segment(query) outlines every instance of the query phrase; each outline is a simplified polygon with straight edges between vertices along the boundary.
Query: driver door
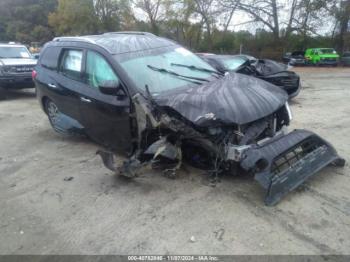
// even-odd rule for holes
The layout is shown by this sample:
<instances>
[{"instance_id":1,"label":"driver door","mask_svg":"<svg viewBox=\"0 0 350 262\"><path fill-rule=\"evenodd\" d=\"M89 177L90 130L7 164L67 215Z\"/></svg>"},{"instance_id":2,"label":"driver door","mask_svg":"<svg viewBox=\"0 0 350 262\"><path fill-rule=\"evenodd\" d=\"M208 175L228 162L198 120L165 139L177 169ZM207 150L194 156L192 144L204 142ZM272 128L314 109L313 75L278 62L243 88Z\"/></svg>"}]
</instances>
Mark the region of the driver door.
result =
<instances>
[{"instance_id":1,"label":"driver door","mask_svg":"<svg viewBox=\"0 0 350 262\"><path fill-rule=\"evenodd\" d=\"M86 132L93 140L114 151L129 152L131 151L131 144L130 121L129 115L130 111L130 100L128 96L118 97L114 95L107 95L100 92L99 85L105 81L112 80L114 81L119 80L117 75L111 66L103 56L96 52L92 51L86 51L85 78L85 87L81 90L80 103L80 112L82 123L86 130Z\"/></svg>"}]
</instances>

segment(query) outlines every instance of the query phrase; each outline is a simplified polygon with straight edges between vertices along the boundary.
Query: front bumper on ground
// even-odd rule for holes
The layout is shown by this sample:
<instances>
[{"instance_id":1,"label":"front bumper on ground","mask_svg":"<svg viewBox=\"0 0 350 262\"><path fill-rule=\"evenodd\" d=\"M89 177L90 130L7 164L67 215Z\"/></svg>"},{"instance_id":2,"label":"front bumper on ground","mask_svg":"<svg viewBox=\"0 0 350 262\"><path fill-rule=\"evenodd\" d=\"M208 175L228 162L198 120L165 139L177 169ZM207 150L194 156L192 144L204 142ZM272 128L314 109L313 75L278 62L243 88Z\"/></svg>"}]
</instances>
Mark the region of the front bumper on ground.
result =
<instances>
[{"instance_id":1,"label":"front bumper on ground","mask_svg":"<svg viewBox=\"0 0 350 262\"><path fill-rule=\"evenodd\" d=\"M330 164L340 166L344 166L345 160L339 157L335 149L326 141L317 135L309 131L303 130L295 130L286 135L280 135L260 145L256 145L252 146L244 152L244 157L240 164L242 168L255 174L255 178L263 188L267 190L265 201L266 205L274 205L285 195L299 186L306 180L320 170Z\"/></svg>"}]
</instances>

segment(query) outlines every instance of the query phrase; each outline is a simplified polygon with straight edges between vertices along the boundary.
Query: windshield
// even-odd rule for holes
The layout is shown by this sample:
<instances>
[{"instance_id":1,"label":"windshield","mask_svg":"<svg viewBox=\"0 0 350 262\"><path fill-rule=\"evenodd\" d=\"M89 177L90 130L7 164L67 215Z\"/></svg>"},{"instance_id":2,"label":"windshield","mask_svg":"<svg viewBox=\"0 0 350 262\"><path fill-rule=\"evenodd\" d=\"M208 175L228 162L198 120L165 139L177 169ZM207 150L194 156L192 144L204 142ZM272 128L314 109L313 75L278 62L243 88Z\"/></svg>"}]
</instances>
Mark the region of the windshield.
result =
<instances>
[{"instance_id":1,"label":"windshield","mask_svg":"<svg viewBox=\"0 0 350 262\"><path fill-rule=\"evenodd\" d=\"M229 57L225 58L219 58L224 65L227 70L234 70L238 68L242 65L247 61L247 58L243 57Z\"/></svg>"},{"instance_id":2,"label":"windshield","mask_svg":"<svg viewBox=\"0 0 350 262\"><path fill-rule=\"evenodd\" d=\"M151 93L158 93L190 85L196 86L202 83L214 76L214 72L208 72L216 70L191 52L179 46L172 46L170 47L160 48L138 52L131 53L114 56L121 65L128 75L134 82L139 89L145 90L146 84ZM197 79L201 80L199 83Z\"/></svg>"},{"instance_id":3,"label":"windshield","mask_svg":"<svg viewBox=\"0 0 350 262\"><path fill-rule=\"evenodd\" d=\"M325 48L327 49L321 49L319 50L321 54L336 54L336 51L334 49L330 48Z\"/></svg>"},{"instance_id":4,"label":"windshield","mask_svg":"<svg viewBox=\"0 0 350 262\"><path fill-rule=\"evenodd\" d=\"M31 55L27 49L28 48L22 47L16 47L0 46L0 58L31 58Z\"/></svg>"}]
</instances>

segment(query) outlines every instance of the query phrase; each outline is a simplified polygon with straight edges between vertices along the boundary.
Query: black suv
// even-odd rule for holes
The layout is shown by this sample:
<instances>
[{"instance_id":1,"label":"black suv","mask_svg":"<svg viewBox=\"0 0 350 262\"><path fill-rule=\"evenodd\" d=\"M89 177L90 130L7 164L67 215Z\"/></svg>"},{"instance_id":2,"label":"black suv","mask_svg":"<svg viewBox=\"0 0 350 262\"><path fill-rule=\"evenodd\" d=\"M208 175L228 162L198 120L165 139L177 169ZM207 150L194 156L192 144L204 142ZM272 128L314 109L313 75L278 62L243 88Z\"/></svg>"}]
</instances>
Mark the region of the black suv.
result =
<instances>
[{"instance_id":1,"label":"black suv","mask_svg":"<svg viewBox=\"0 0 350 262\"><path fill-rule=\"evenodd\" d=\"M234 72L222 74L194 54L172 41L143 32L122 32L90 36L57 38L45 45L34 73L38 98L54 129L63 133L84 133L107 148L99 152L106 167L130 177L136 176L142 167L148 164L155 168L162 169L168 176L174 176L182 161L186 161L198 167L206 169L215 179L219 174L226 172L233 174L239 172L254 174L257 181L267 190L266 203L271 205L277 202L280 198L326 165L333 163L343 165L344 161L339 157L333 147L314 133L304 130L297 130L287 133L286 129L292 117L288 104L288 96L286 92L272 84L256 78ZM116 166L112 158L117 150L128 154L129 158L122 165Z\"/></svg>"},{"instance_id":2,"label":"black suv","mask_svg":"<svg viewBox=\"0 0 350 262\"><path fill-rule=\"evenodd\" d=\"M34 87L34 83L32 80L32 72L37 62L37 61L28 50L24 45L13 43L0 43L0 87L13 89L30 88Z\"/></svg>"}]
</instances>

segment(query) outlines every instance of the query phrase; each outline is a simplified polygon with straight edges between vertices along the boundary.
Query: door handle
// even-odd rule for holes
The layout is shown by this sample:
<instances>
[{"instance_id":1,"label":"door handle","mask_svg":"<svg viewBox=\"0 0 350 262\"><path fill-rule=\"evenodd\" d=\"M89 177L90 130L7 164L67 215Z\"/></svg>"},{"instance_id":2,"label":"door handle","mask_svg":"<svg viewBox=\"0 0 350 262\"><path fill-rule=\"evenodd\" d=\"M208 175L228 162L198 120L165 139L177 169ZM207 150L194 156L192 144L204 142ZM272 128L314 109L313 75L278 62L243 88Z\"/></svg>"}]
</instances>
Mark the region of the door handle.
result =
<instances>
[{"instance_id":1,"label":"door handle","mask_svg":"<svg viewBox=\"0 0 350 262\"><path fill-rule=\"evenodd\" d=\"M56 88L58 87L54 84L51 84L51 83L47 85L51 88Z\"/></svg>"},{"instance_id":2,"label":"door handle","mask_svg":"<svg viewBox=\"0 0 350 262\"><path fill-rule=\"evenodd\" d=\"M90 103L93 102L89 99L84 97L80 97L80 100L83 102Z\"/></svg>"}]
</instances>

